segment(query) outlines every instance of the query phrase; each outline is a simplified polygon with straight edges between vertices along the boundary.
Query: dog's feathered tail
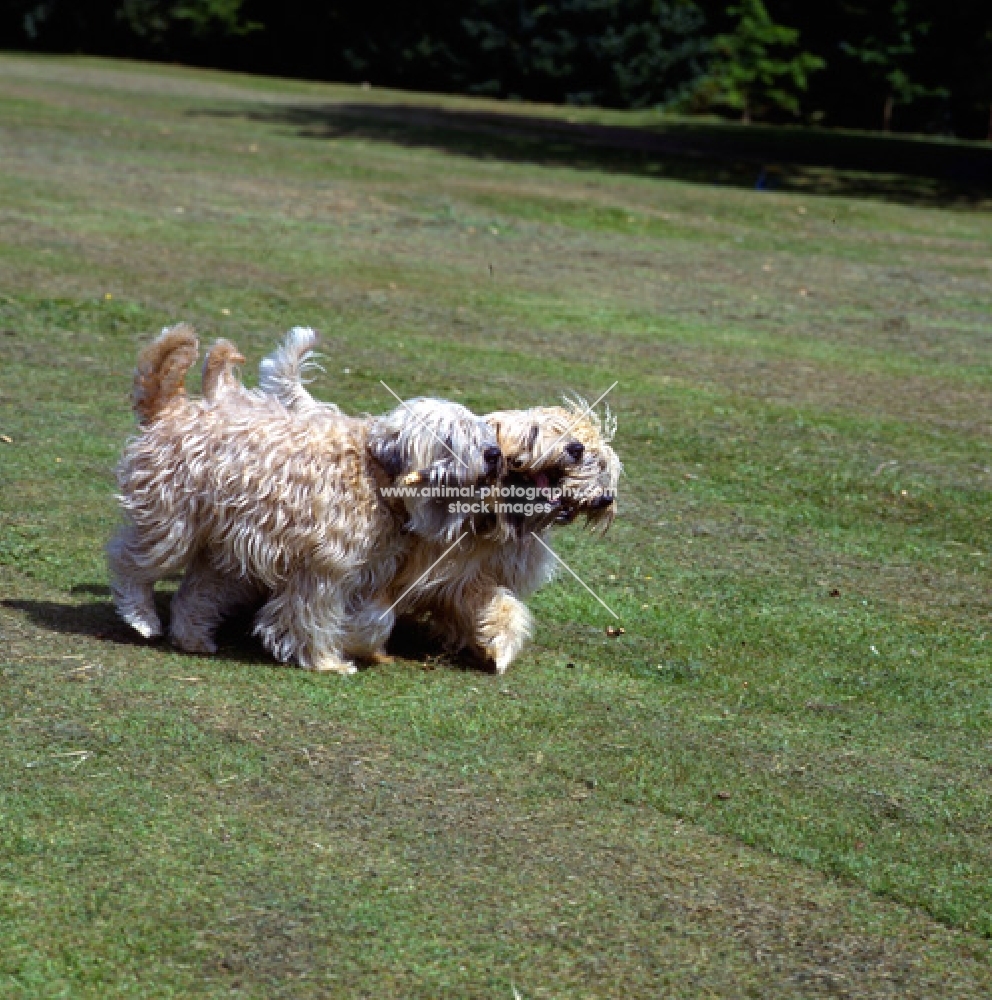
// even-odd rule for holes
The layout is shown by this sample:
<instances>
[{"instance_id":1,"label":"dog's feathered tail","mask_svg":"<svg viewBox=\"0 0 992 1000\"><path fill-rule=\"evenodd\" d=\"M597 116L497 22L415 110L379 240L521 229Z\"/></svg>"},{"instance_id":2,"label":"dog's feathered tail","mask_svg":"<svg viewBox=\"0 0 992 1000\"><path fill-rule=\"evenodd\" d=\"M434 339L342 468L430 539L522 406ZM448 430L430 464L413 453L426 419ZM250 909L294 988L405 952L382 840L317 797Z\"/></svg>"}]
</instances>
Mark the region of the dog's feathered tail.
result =
<instances>
[{"instance_id":1,"label":"dog's feathered tail","mask_svg":"<svg viewBox=\"0 0 992 1000\"><path fill-rule=\"evenodd\" d=\"M218 339L205 354L202 376L202 392L205 399L213 401L229 393L242 390L243 386L235 371L236 366L245 363L245 358L233 343L225 339Z\"/></svg>"},{"instance_id":2,"label":"dog's feathered tail","mask_svg":"<svg viewBox=\"0 0 992 1000\"><path fill-rule=\"evenodd\" d=\"M312 328L296 327L288 332L282 344L260 362L260 379L259 386L262 391L280 400L287 409L302 411L319 406L339 409L333 404L321 403L315 400L306 388L304 376L308 371L321 368L315 359L315 348L319 337Z\"/></svg>"},{"instance_id":3,"label":"dog's feathered tail","mask_svg":"<svg viewBox=\"0 0 992 1000\"><path fill-rule=\"evenodd\" d=\"M185 322L163 329L160 335L140 352L134 376L132 395L132 407L140 424L152 421L172 402L185 394L185 375L198 358L198 341L193 327Z\"/></svg>"}]
</instances>

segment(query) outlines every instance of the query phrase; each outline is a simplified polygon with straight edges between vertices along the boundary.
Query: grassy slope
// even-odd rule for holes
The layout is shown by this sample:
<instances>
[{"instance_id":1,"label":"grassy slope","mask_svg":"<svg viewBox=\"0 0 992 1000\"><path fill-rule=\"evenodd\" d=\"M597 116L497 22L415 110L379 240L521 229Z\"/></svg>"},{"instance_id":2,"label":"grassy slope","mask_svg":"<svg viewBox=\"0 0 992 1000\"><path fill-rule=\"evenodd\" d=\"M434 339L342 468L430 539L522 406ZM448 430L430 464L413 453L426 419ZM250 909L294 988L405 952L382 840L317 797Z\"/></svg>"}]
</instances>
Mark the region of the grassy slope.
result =
<instances>
[{"instance_id":1,"label":"grassy slope","mask_svg":"<svg viewBox=\"0 0 992 1000\"><path fill-rule=\"evenodd\" d=\"M0 555L0 994L16 996L505 996L978 996L992 991L987 940L992 931L989 654L989 306L992 221L979 213L687 184L621 169L610 172L496 157L491 144L458 151L422 132L391 136L310 128L299 107L396 99L395 95L105 62L1 57L0 78L0 434ZM135 642L109 611L100 547L114 526L111 468L131 424L125 397L135 349L158 327L181 316L237 341L255 363L289 324L309 322L326 332L328 373L314 388L356 411L388 408L379 378L406 395L434 391L482 409L550 401L569 388L593 398L613 382L626 475L621 519L605 542L562 532L558 550L624 618L625 636L606 639L607 613L567 577L537 596L538 640L505 679L407 658L347 682L276 668L233 628L219 658L203 661Z\"/></svg>"}]
</instances>

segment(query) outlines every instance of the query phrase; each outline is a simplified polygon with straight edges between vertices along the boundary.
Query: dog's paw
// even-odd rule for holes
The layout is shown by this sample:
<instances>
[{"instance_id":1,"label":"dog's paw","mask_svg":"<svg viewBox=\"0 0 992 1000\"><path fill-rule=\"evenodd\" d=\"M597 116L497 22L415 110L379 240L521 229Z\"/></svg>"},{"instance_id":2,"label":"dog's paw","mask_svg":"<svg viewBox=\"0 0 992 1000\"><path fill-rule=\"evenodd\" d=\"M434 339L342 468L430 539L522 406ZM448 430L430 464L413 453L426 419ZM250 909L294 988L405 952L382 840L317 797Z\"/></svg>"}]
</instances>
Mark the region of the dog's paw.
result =
<instances>
[{"instance_id":1,"label":"dog's paw","mask_svg":"<svg viewBox=\"0 0 992 1000\"><path fill-rule=\"evenodd\" d=\"M505 673L511 664L514 657L514 651L511 649L501 650L496 656L490 658L497 674L501 675Z\"/></svg>"},{"instance_id":2,"label":"dog's paw","mask_svg":"<svg viewBox=\"0 0 992 1000\"><path fill-rule=\"evenodd\" d=\"M358 672L357 667L351 662L329 655L317 658L302 668L313 672L334 673L344 676L352 675Z\"/></svg>"},{"instance_id":3,"label":"dog's paw","mask_svg":"<svg viewBox=\"0 0 992 1000\"><path fill-rule=\"evenodd\" d=\"M161 624L157 621L141 617L125 618L125 620L144 638L149 640L160 638L163 634L163 630Z\"/></svg>"},{"instance_id":4,"label":"dog's paw","mask_svg":"<svg viewBox=\"0 0 992 1000\"><path fill-rule=\"evenodd\" d=\"M468 652L471 658L478 665L484 669L494 672L499 675L505 674L515 657L516 649L495 640L486 645L469 647Z\"/></svg>"},{"instance_id":5,"label":"dog's paw","mask_svg":"<svg viewBox=\"0 0 992 1000\"><path fill-rule=\"evenodd\" d=\"M515 657L516 649L511 645L494 641L480 651L479 655L486 667L499 675L505 674Z\"/></svg>"},{"instance_id":6,"label":"dog's paw","mask_svg":"<svg viewBox=\"0 0 992 1000\"><path fill-rule=\"evenodd\" d=\"M120 618L146 639L155 639L163 636L163 627L154 606L154 595L151 588L128 580L111 582L111 591L116 609Z\"/></svg>"},{"instance_id":7,"label":"dog's paw","mask_svg":"<svg viewBox=\"0 0 992 1000\"><path fill-rule=\"evenodd\" d=\"M525 605L508 591L500 589L489 604L481 618L476 640L484 658L497 675L505 673L524 645L531 632L531 616Z\"/></svg>"},{"instance_id":8,"label":"dog's paw","mask_svg":"<svg viewBox=\"0 0 992 1000\"><path fill-rule=\"evenodd\" d=\"M170 640L173 645L186 653L206 655L214 655L217 651L219 646L207 635L179 635L175 633L170 633Z\"/></svg>"}]
</instances>

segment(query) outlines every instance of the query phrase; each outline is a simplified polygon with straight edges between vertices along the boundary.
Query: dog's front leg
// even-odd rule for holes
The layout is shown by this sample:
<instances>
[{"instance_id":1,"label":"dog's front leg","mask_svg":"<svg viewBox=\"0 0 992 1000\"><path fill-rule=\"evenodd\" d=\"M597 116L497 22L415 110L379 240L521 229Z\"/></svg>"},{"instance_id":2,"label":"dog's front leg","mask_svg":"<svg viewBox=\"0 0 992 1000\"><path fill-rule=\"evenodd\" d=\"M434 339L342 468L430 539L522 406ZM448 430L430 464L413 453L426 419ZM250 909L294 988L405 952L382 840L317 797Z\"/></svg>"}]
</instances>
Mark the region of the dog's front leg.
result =
<instances>
[{"instance_id":1,"label":"dog's front leg","mask_svg":"<svg viewBox=\"0 0 992 1000\"><path fill-rule=\"evenodd\" d=\"M451 653L466 650L498 673L504 673L532 633L532 617L525 604L508 589L488 580L475 578L470 584L433 596L430 604L432 631Z\"/></svg>"},{"instance_id":2,"label":"dog's front leg","mask_svg":"<svg viewBox=\"0 0 992 1000\"><path fill-rule=\"evenodd\" d=\"M394 608L389 605L388 596L374 597L364 602L349 616L343 641L344 650L348 656L373 663L384 663L391 662L393 658L386 653L386 644L395 624L396 616Z\"/></svg>"},{"instance_id":3,"label":"dog's front leg","mask_svg":"<svg viewBox=\"0 0 992 1000\"><path fill-rule=\"evenodd\" d=\"M475 610L475 643L483 658L492 664L498 674L505 672L532 634L532 617L526 605L505 587L496 587L478 594L480 600Z\"/></svg>"},{"instance_id":4,"label":"dog's front leg","mask_svg":"<svg viewBox=\"0 0 992 1000\"><path fill-rule=\"evenodd\" d=\"M338 580L310 572L300 572L287 579L281 588L274 591L257 615L254 631L264 646L278 661L295 663L303 669L347 675L357 673L357 668L344 657L342 640L345 632L345 605Z\"/></svg>"}]
</instances>

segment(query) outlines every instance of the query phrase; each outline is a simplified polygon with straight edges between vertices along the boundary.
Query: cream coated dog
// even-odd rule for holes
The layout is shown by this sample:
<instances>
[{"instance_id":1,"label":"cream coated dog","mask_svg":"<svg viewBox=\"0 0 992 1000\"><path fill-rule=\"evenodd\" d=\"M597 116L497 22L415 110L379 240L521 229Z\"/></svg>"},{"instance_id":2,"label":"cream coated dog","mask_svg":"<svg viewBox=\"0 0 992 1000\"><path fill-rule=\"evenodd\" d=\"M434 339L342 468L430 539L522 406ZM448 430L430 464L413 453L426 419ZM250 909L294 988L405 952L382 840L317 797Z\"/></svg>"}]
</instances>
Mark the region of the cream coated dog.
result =
<instances>
[{"instance_id":1,"label":"cream coated dog","mask_svg":"<svg viewBox=\"0 0 992 1000\"><path fill-rule=\"evenodd\" d=\"M186 569L173 613L172 639L183 649L212 651L212 631L227 609L258 594L265 598L254 629L274 658L316 671L354 672L350 658L380 657L396 616L385 599L411 549L423 541L447 547L465 530L467 519L432 494L389 498L384 490L411 479L438 488L481 488L495 482L502 464L494 428L460 405L433 399L413 399L381 417L356 420L330 407L300 417L270 393L243 390L228 370L240 356L230 344L208 359L204 383L214 398L191 400L184 392L184 378L199 352L193 328L181 324L167 329L139 355L132 396L140 432L128 443L118 470L119 497L127 522L108 547L113 596L120 615L146 638L163 632L152 598L156 580Z\"/></svg>"},{"instance_id":2,"label":"cream coated dog","mask_svg":"<svg viewBox=\"0 0 992 1000\"><path fill-rule=\"evenodd\" d=\"M569 400L565 406L494 412L485 418L494 430L504 458L504 471L496 487L489 490L487 509L471 515L455 544L421 535L409 549L378 602L393 605L397 614L424 618L449 651L466 650L502 674L508 667L532 633L532 618L523 600L553 577L556 563L549 537L551 524L568 524L583 515L588 524L605 532L615 516L617 487L622 466L611 444L616 424L607 411L605 422L580 400ZM300 415L317 418L328 409L340 414L336 405L318 402L307 392L303 376L311 362L317 334L305 327L292 329L281 346L261 363L260 388Z\"/></svg>"}]
</instances>

